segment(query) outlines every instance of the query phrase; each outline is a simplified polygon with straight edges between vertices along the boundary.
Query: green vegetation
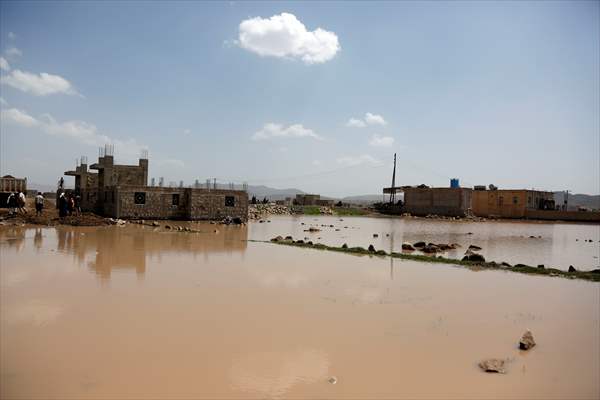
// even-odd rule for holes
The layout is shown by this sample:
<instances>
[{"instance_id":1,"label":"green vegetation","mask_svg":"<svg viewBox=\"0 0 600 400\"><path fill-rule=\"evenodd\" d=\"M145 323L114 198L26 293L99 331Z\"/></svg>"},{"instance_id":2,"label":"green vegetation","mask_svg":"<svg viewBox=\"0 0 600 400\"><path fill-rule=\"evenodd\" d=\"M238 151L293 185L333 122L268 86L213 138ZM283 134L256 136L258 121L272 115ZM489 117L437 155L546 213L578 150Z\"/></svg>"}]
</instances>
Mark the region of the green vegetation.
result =
<instances>
[{"instance_id":1,"label":"green vegetation","mask_svg":"<svg viewBox=\"0 0 600 400\"><path fill-rule=\"evenodd\" d=\"M528 274L554 276L572 279L579 279L597 282L600 282L600 270L588 271L575 271L569 272L554 268L541 268L520 264L513 266L506 264L499 264L495 262L480 262L466 261L448 258L441 256L433 256L393 252L388 254L384 250L370 251L361 247L349 247L345 246L337 247L318 243L306 242L301 240L295 241L288 239L275 238L271 240L271 243L291 246L308 248L320 250L340 252L358 255L381 256L387 256L400 259L432 263L439 263L463 266L473 270L501 270L510 271Z\"/></svg>"},{"instance_id":2,"label":"green vegetation","mask_svg":"<svg viewBox=\"0 0 600 400\"><path fill-rule=\"evenodd\" d=\"M360 216L367 215L368 211L365 210L360 208L348 207L333 207L333 210L336 215L341 216Z\"/></svg>"},{"instance_id":3,"label":"green vegetation","mask_svg":"<svg viewBox=\"0 0 600 400\"><path fill-rule=\"evenodd\" d=\"M304 215L321 215L320 208L321 207L315 206L304 206L302 207Z\"/></svg>"}]
</instances>

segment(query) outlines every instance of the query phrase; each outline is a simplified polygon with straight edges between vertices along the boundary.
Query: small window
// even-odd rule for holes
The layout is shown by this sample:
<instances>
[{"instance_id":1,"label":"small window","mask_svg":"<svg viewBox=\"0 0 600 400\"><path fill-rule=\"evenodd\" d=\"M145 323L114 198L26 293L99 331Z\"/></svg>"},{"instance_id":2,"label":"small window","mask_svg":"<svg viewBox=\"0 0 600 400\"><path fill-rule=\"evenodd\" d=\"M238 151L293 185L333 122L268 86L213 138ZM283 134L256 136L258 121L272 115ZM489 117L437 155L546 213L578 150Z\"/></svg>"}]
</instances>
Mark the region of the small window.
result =
<instances>
[{"instance_id":1,"label":"small window","mask_svg":"<svg viewBox=\"0 0 600 400\"><path fill-rule=\"evenodd\" d=\"M115 194L113 190L111 193L112 204L113 203L115 202Z\"/></svg>"},{"instance_id":2,"label":"small window","mask_svg":"<svg viewBox=\"0 0 600 400\"><path fill-rule=\"evenodd\" d=\"M235 197L233 196L225 196L225 206L228 207L234 207L235 205Z\"/></svg>"},{"instance_id":3,"label":"small window","mask_svg":"<svg viewBox=\"0 0 600 400\"><path fill-rule=\"evenodd\" d=\"M135 192L134 195L134 203L140 205L144 205L146 201L146 193L144 192Z\"/></svg>"},{"instance_id":4,"label":"small window","mask_svg":"<svg viewBox=\"0 0 600 400\"><path fill-rule=\"evenodd\" d=\"M108 201L108 193L106 190L104 193L104 200L105 202Z\"/></svg>"},{"instance_id":5,"label":"small window","mask_svg":"<svg viewBox=\"0 0 600 400\"><path fill-rule=\"evenodd\" d=\"M180 202L180 194L172 194L172 205L175 206L179 206Z\"/></svg>"},{"instance_id":6,"label":"small window","mask_svg":"<svg viewBox=\"0 0 600 400\"><path fill-rule=\"evenodd\" d=\"M503 204L503 196L501 196L498 198L498 202L499 206L502 206Z\"/></svg>"},{"instance_id":7,"label":"small window","mask_svg":"<svg viewBox=\"0 0 600 400\"><path fill-rule=\"evenodd\" d=\"M528 205L531 205L532 203L532 199L530 195L528 198Z\"/></svg>"},{"instance_id":8,"label":"small window","mask_svg":"<svg viewBox=\"0 0 600 400\"><path fill-rule=\"evenodd\" d=\"M515 196L513 198L513 204L518 204L518 198L519 197Z\"/></svg>"}]
</instances>

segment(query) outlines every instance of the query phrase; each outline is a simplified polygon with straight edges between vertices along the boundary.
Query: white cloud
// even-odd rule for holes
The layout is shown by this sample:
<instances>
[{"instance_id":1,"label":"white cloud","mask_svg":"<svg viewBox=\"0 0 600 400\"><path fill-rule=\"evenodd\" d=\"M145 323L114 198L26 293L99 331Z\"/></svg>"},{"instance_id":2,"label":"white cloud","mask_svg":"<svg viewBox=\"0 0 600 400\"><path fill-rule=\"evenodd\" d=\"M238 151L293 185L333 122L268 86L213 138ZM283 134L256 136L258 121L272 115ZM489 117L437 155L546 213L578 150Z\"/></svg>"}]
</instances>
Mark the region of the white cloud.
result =
<instances>
[{"instance_id":1,"label":"white cloud","mask_svg":"<svg viewBox=\"0 0 600 400\"><path fill-rule=\"evenodd\" d=\"M9 109L4 109L0 111L1 121L6 122L17 125L27 127L33 127L38 125L40 123L35 118L22 111L15 108Z\"/></svg>"},{"instance_id":2,"label":"white cloud","mask_svg":"<svg viewBox=\"0 0 600 400\"><path fill-rule=\"evenodd\" d=\"M4 57L0 57L0 69L5 71L9 71L10 70L10 66L8 62Z\"/></svg>"},{"instance_id":3,"label":"white cloud","mask_svg":"<svg viewBox=\"0 0 600 400\"><path fill-rule=\"evenodd\" d=\"M347 127L363 128L369 125L379 125L384 126L388 124L381 115L373 114L368 111L365 115L364 119L350 118L346 124Z\"/></svg>"},{"instance_id":4,"label":"white cloud","mask_svg":"<svg viewBox=\"0 0 600 400\"><path fill-rule=\"evenodd\" d=\"M2 123L8 123L19 126L29 128L35 127L47 134L53 136L69 138L87 145L100 146L107 144L112 144L122 153L128 155L137 155L145 147L141 145L134 139L121 140L112 138L106 135L99 133L96 126L83 121L75 120L60 122L56 121L50 114L44 114L37 119L24 111L14 108L1 110L1 119Z\"/></svg>"},{"instance_id":5,"label":"white cloud","mask_svg":"<svg viewBox=\"0 0 600 400\"><path fill-rule=\"evenodd\" d=\"M347 127L351 127L360 128L366 127L366 123L363 120L354 118L350 118L346 124Z\"/></svg>"},{"instance_id":6,"label":"white cloud","mask_svg":"<svg viewBox=\"0 0 600 400\"><path fill-rule=\"evenodd\" d=\"M321 161L317 160L313 160L312 163L312 165L316 166L320 166L321 165Z\"/></svg>"},{"instance_id":7,"label":"white cloud","mask_svg":"<svg viewBox=\"0 0 600 400\"><path fill-rule=\"evenodd\" d=\"M16 38L16 34L12 32L9 32L8 34L8 38L12 40L14 40Z\"/></svg>"},{"instance_id":8,"label":"white cloud","mask_svg":"<svg viewBox=\"0 0 600 400\"><path fill-rule=\"evenodd\" d=\"M187 135L191 134L191 130L189 129L184 129L183 132L183 134Z\"/></svg>"},{"instance_id":9,"label":"white cloud","mask_svg":"<svg viewBox=\"0 0 600 400\"><path fill-rule=\"evenodd\" d=\"M319 140L323 138L310 129L304 127L300 124L295 124L285 127L283 125L274 123L266 123L261 130L255 133L252 137L253 140L262 140L279 137L310 137Z\"/></svg>"},{"instance_id":10,"label":"white cloud","mask_svg":"<svg viewBox=\"0 0 600 400\"><path fill-rule=\"evenodd\" d=\"M367 112L365 115L365 120L367 124L374 125L387 125L387 123L381 115L378 115Z\"/></svg>"},{"instance_id":11,"label":"white cloud","mask_svg":"<svg viewBox=\"0 0 600 400\"><path fill-rule=\"evenodd\" d=\"M8 103L4 98L0 97L0 105L5 106L9 105L8 104Z\"/></svg>"},{"instance_id":12,"label":"white cloud","mask_svg":"<svg viewBox=\"0 0 600 400\"><path fill-rule=\"evenodd\" d=\"M367 154L365 154L358 156L348 156L337 158L337 163L346 166L354 166L366 164L372 166L379 166L383 164L381 161Z\"/></svg>"},{"instance_id":13,"label":"white cloud","mask_svg":"<svg viewBox=\"0 0 600 400\"><path fill-rule=\"evenodd\" d=\"M78 94L69 81L59 76L46 73L35 74L15 69L11 73L0 78L0 83L11 86L24 92L33 94L37 96L44 96L59 93L74 95Z\"/></svg>"},{"instance_id":14,"label":"white cloud","mask_svg":"<svg viewBox=\"0 0 600 400\"><path fill-rule=\"evenodd\" d=\"M265 19L258 17L247 19L240 23L238 41L239 46L247 50L263 56L269 56L283 58L301 59L306 64L314 64L323 63L332 59L341 48L336 33L317 28L313 31L308 31L303 23L297 19L295 15L288 13L283 13Z\"/></svg>"},{"instance_id":15,"label":"white cloud","mask_svg":"<svg viewBox=\"0 0 600 400\"><path fill-rule=\"evenodd\" d=\"M387 136L382 136L375 134L374 134L369 142L369 145L375 147L389 147L393 145L395 141L393 137Z\"/></svg>"},{"instance_id":16,"label":"white cloud","mask_svg":"<svg viewBox=\"0 0 600 400\"><path fill-rule=\"evenodd\" d=\"M15 47L11 47L6 50L5 49L5 54L10 58L14 58L22 56L22 51L19 49Z\"/></svg>"}]
</instances>

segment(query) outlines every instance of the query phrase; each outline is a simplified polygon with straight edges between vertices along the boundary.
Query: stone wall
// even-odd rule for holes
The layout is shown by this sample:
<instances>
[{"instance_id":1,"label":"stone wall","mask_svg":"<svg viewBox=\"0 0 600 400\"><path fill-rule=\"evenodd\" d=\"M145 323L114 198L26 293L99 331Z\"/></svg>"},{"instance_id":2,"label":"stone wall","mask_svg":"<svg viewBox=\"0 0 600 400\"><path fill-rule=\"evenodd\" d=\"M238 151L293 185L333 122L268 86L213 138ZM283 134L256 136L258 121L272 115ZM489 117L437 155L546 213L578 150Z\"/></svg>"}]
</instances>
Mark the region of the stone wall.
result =
<instances>
[{"instance_id":1,"label":"stone wall","mask_svg":"<svg viewBox=\"0 0 600 400\"><path fill-rule=\"evenodd\" d=\"M110 194L107 202L103 207L103 215L117 218L154 219L216 220L227 216L240 218L244 221L247 221L248 200L246 192L237 190L216 190L181 188L172 188L140 186L114 187L116 201L113 205ZM143 197L143 204L136 204L136 193L139 201Z\"/></svg>"},{"instance_id":2,"label":"stone wall","mask_svg":"<svg viewBox=\"0 0 600 400\"><path fill-rule=\"evenodd\" d=\"M248 196L245 191L233 190L217 190L195 189L188 189L190 194L190 210L189 219L196 220L217 220L228 216L241 218L245 222L248 216Z\"/></svg>"}]
</instances>

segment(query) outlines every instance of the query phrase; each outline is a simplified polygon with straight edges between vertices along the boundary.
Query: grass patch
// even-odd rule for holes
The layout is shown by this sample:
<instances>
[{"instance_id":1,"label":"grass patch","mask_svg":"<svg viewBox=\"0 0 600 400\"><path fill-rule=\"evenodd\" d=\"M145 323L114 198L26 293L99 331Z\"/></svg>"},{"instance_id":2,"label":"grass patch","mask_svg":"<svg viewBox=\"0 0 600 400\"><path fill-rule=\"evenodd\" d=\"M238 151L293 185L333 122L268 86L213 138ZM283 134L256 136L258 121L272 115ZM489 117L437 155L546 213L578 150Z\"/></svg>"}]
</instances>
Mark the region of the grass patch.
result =
<instances>
[{"instance_id":1,"label":"grass patch","mask_svg":"<svg viewBox=\"0 0 600 400\"><path fill-rule=\"evenodd\" d=\"M361 247L338 247L317 243L296 242L288 239L288 240L255 241L257 242L272 243L280 245L309 248L319 250L340 252L357 255L386 256L400 259L423 262L448 264L462 266L475 270L489 269L492 270L502 270L533 275L542 275L559 277L571 279L580 279L589 281L600 282L600 270L588 271L577 271L569 272L554 268L539 268L522 264L517 264L514 266L509 266L493 262L482 262L466 261L448 258L441 256L433 256L393 252L388 254L384 250L370 251Z\"/></svg>"},{"instance_id":2,"label":"grass patch","mask_svg":"<svg viewBox=\"0 0 600 400\"><path fill-rule=\"evenodd\" d=\"M341 216L363 216L368 214L368 211L365 210L360 208L348 207L333 207L333 210L336 215Z\"/></svg>"},{"instance_id":3,"label":"grass patch","mask_svg":"<svg viewBox=\"0 0 600 400\"><path fill-rule=\"evenodd\" d=\"M303 214L308 215L321 215L320 208L321 207L315 206L303 206L302 208Z\"/></svg>"}]
</instances>

